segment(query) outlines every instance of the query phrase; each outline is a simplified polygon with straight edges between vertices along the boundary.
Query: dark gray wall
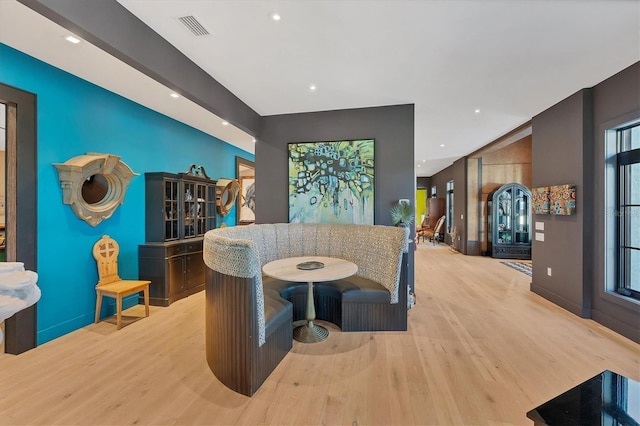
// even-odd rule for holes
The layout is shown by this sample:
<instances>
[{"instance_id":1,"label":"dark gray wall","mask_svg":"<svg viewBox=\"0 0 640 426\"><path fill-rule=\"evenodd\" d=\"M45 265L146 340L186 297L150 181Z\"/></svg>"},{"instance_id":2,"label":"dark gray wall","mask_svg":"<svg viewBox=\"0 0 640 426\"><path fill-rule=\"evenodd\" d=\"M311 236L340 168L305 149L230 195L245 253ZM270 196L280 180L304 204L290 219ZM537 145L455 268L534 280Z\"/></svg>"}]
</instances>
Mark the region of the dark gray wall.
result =
<instances>
[{"instance_id":1,"label":"dark gray wall","mask_svg":"<svg viewBox=\"0 0 640 426\"><path fill-rule=\"evenodd\" d=\"M582 90L536 116L532 120L533 137L532 144L532 186L536 187L569 184L576 184L577 203L576 214L572 216L540 215L533 215L534 229L536 221L544 224L544 237L544 241L532 241L533 272L531 290L576 314L585 317L589 317L591 294L583 288L585 283L582 269L584 252L583 233L585 212L593 208L589 204L585 204L584 194L593 189L585 187L583 180L584 161L582 155L583 151L592 149L587 136L590 132L584 130L588 122L585 119L591 107L590 90ZM552 268L552 276L547 276L547 268Z\"/></svg>"},{"instance_id":2,"label":"dark gray wall","mask_svg":"<svg viewBox=\"0 0 640 426\"><path fill-rule=\"evenodd\" d=\"M374 218L376 224L385 225L392 225L389 209L400 198L415 200L414 151L414 105L400 105L394 106L282 115L263 117L262 129L256 145L256 202L259 207L256 213L256 223L267 223L288 222L288 157L287 144L294 142L308 142L365 139L370 138L375 139L375 173ZM409 283L413 288L413 251L409 252Z\"/></svg>"},{"instance_id":3,"label":"dark gray wall","mask_svg":"<svg viewBox=\"0 0 640 426\"><path fill-rule=\"evenodd\" d=\"M607 248L605 244L605 231L604 227L606 211L604 197L605 181L604 177L605 151L605 143L604 136L605 130L618 126L628 121L640 119L640 61L599 84L593 88L593 132L594 146L590 153L596 165L593 169L593 202L596 207L593 212L593 227L585 228L585 243L593 253L593 265L592 308L591 315L594 320L640 343L640 305L622 297L605 292L605 252Z\"/></svg>"},{"instance_id":4,"label":"dark gray wall","mask_svg":"<svg viewBox=\"0 0 640 426\"><path fill-rule=\"evenodd\" d=\"M572 216L534 215L534 221L545 222L545 242L533 242L533 271L532 290L568 310L584 317L590 317L617 332L640 343L640 304L605 290L605 254L607 250L615 252L615 245L605 240L605 191L610 189L605 187L605 130L640 117L640 62L628 68L590 89L582 90L538 115L532 120L533 132L532 154L534 187L570 183L577 184L577 214ZM548 277L545 269L552 266L552 276ZM610 228L607 233L616 232Z\"/></svg>"},{"instance_id":5,"label":"dark gray wall","mask_svg":"<svg viewBox=\"0 0 640 426\"><path fill-rule=\"evenodd\" d=\"M429 192L431 188L430 181L430 177L417 177L416 180L416 185L417 189L427 189L428 191L427 196L430 196Z\"/></svg>"},{"instance_id":6,"label":"dark gray wall","mask_svg":"<svg viewBox=\"0 0 640 426\"><path fill-rule=\"evenodd\" d=\"M446 199L446 183L449 181L454 179L454 164L433 175L430 179L431 186L436 186L436 192L437 198L441 198Z\"/></svg>"}]
</instances>

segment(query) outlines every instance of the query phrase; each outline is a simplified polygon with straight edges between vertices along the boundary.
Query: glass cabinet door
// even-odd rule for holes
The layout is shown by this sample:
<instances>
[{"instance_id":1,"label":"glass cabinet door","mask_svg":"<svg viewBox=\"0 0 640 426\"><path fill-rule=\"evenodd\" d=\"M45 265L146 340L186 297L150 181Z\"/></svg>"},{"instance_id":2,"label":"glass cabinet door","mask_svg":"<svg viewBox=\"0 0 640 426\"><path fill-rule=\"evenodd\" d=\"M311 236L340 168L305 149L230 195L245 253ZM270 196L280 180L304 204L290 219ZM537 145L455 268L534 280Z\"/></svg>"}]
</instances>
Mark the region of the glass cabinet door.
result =
<instances>
[{"instance_id":1,"label":"glass cabinet door","mask_svg":"<svg viewBox=\"0 0 640 426\"><path fill-rule=\"evenodd\" d=\"M216 228L216 188L215 184L207 186L207 190L208 194L207 199L206 220L206 231Z\"/></svg>"},{"instance_id":2,"label":"glass cabinet door","mask_svg":"<svg viewBox=\"0 0 640 426\"><path fill-rule=\"evenodd\" d=\"M195 183L185 181L183 187L184 195L183 193L184 223L184 238L193 238L196 234L196 226L194 214L197 208L196 197L196 187Z\"/></svg>"},{"instance_id":3,"label":"glass cabinet door","mask_svg":"<svg viewBox=\"0 0 640 426\"><path fill-rule=\"evenodd\" d=\"M207 186L203 184L196 184L196 198L193 209L192 216L194 218L195 228L195 234L198 236L202 236L207 230L206 226L207 208Z\"/></svg>"},{"instance_id":4,"label":"glass cabinet door","mask_svg":"<svg viewBox=\"0 0 640 426\"><path fill-rule=\"evenodd\" d=\"M174 180L165 180L164 185L165 195L164 199L165 227L165 241L179 239L178 230L178 182Z\"/></svg>"},{"instance_id":5,"label":"glass cabinet door","mask_svg":"<svg viewBox=\"0 0 640 426\"><path fill-rule=\"evenodd\" d=\"M529 221L530 221L529 213L530 209L530 201L528 195L520 189L515 189L516 192L514 208L515 218L514 231L515 243L527 244L531 242L530 237Z\"/></svg>"},{"instance_id":6,"label":"glass cabinet door","mask_svg":"<svg viewBox=\"0 0 640 426\"><path fill-rule=\"evenodd\" d=\"M498 244L508 244L512 243L512 189L508 188L499 194L496 201L497 205L496 219L497 227L497 241L494 242Z\"/></svg>"},{"instance_id":7,"label":"glass cabinet door","mask_svg":"<svg viewBox=\"0 0 640 426\"><path fill-rule=\"evenodd\" d=\"M202 183L184 181L184 238L190 238L202 236L207 230L206 224L207 218L207 185Z\"/></svg>"},{"instance_id":8,"label":"glass cabinet door","mask_svg":"<svg viewBox=\"0 0 640 426\"><path fill-rule=\"evenodd\" d=\"M489 209L488 214L488 233L487 248L492 256L498 258L531 259L531 193L526 186L518 183L508 183L495 190L488 196L487 203Z\"/></svg>"},{"instance_id":9,"label":"glass cabinet door","mask_svg":"<svg viewBox=\"0 0 640 426\"><path fill-rule=\"evenodd\" d=\"M197 239L203 237L208 230L215 228L216 220L215 197L215 181L199 175L187 175L187 173L147 172L145 176L145 241L151 243L175 242L184 239Z\"/></svg>"},{"instance_id":10,"label":"glass cabinet door","mask_svg":"<svg viewBox=\"0 0 640 426\"><path fill-rule=\"evenodd\" d=\"M488 226L487 237L488 243L493 243L493 231L494 227L493 216L493 201L491 197L489 197L487 201L487 228Z\"/></svg>"}]
</instances>

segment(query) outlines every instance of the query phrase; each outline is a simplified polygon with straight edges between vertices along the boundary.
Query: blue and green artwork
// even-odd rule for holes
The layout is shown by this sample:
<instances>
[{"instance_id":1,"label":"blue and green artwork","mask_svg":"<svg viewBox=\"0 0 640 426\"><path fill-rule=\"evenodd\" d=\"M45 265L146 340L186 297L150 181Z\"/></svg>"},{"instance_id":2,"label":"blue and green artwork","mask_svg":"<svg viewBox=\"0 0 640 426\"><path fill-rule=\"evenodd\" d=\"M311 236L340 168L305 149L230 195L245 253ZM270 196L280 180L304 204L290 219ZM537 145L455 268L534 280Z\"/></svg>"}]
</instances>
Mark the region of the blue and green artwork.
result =
<instances>
[{"instance_id":1,"label":"blue and green artwork","mask_svg":"<svg viewBox=\"0 0 640 426\"><path fill-rule=\"evenodd\" d=\"M289 161L289 223L337 223L374 224L374 139L303 143L290 143L288 147Z\"/></svg>"}]
</instances>

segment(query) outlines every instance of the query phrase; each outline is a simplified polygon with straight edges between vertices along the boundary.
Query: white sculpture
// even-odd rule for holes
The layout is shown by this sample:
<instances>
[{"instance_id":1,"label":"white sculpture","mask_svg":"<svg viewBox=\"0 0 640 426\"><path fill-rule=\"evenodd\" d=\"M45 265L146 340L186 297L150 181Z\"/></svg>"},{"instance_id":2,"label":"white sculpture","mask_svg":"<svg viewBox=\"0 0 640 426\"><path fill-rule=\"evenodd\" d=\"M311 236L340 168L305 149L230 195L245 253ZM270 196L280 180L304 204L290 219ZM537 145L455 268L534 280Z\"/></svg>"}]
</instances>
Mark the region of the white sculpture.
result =
<instances>
[{"instance_id":1,"label":"white sculpture","mask_svg":"<svg viewBox=\"0 0 640 426\"><path fill-rule=\"evenodd\" d=\"M39 288L36 284L38 278L37 273L24 269L24 264L21 262L0 262L0 323L20 311L33 305L40 299L41 293ZM2 330L0 328L0 343L3 339Z\"/></svg>"}]
</instances>

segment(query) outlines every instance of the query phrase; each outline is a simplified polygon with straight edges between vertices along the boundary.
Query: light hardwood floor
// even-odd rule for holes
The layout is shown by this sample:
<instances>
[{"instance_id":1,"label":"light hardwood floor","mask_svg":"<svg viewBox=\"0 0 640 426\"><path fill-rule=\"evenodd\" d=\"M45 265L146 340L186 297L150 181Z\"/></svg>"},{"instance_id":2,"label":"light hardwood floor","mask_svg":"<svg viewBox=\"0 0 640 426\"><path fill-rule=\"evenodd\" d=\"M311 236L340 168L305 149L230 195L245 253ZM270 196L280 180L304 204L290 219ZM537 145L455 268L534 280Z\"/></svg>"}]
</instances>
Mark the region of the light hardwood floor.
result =
<instances>
[{"instance_id":1,"label":"light hardwood floor","mask_svg":"<svg viewBox=\"0 0 640 426\"><path fill-rule=\"evenodd\" d=\"M435 247L422 243L416 253L416 305L409 313L409 332L343 333L330 324L330 338L319 344L294 343L293 349L252 398L240 395L221 385L207 367L204 350L204 293L197 294L165 308L152 308L151 315L116 331L113 321L91 325L18 356L0 355L0 424L82 424L86 425L163 424L384 425L401 424L478 425L531 424L525 412L607 368L640 381L640 346L588 320L582 319L529 292L530 277L489 258L464 256L451 251L445 246Z\"/></svg>"}]
</instances>

